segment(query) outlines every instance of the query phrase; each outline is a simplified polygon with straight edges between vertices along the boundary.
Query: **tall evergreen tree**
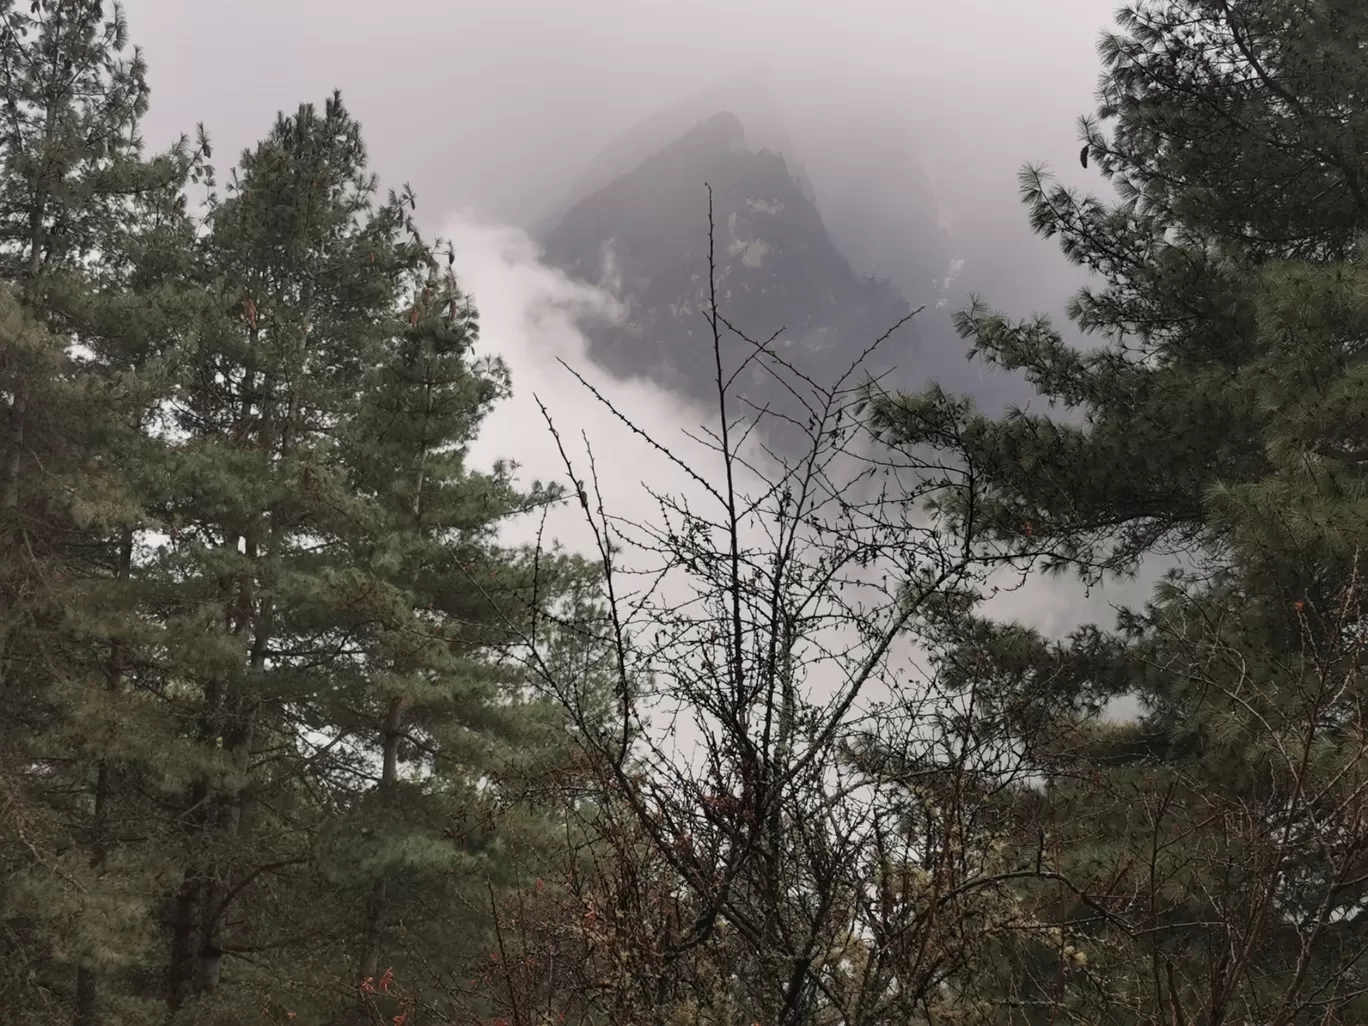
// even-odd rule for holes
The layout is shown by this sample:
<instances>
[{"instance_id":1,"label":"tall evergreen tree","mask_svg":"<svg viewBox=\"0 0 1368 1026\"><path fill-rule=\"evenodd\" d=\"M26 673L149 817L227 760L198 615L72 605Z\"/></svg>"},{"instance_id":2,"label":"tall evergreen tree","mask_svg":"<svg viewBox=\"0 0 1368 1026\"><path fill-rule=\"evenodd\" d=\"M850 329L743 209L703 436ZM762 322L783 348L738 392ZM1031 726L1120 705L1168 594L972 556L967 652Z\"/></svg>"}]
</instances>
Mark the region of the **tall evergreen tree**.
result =
<instances>
[{"instance_id":1,"label":"tall evergreen tree","mask_svg":"<svg viewBox=\"0 0 1368 1026\"><path fill-rule=\"evenodd\" d=\"M141 833L134 777L149 770L157 755L155 714L126 676L142 626L133 618L137 538L145 522L142 498L150 456L145 428L167 390L166 355L172 351L185 295L174 287L192 236L182 199L185 182L200 175L202 150L181 143L162 155L146 156L138 127L147 105L145 70L137 51L129 52L123 13L97 2L59 2L0 6L0 76L4 106L0 143L0 257L7 322L3 340L7 431L4 443L4 585L0 587L0 671L6 687L5 771L21 829L6 833L4 916L26 939L3 956L16 968L15 1014L95 1023L108 1001L98 982L135 962L140 948L137 907L146 896L145 879L111 872Z\"/></svg>"},{"instance_id":2,"label":"tall evergreen tree","mask_svg":"<svg viewBox=\"0 0 1368 1026\"><path fill-rule=\"evenodd\" d=\"M420 248L426 261L408 280L409 302L398 310L343 437L350 493L370 501L365 517L343 533L350 575L372 618L363 627L367 687L344 697L335 715L372 744L379 777L338 825L338 855L366 892L360 896L359 975L365 981L429 948L457 958L490 945L488 900L505 887L515 838L475 824L516 802L519 789L564 754L567 741L559 708L527 689L517 651L538 614L593 577L593 568L554 554L504 550L496 539L500 523L560 497L557 489L515 487L510 464L479 473L466 466L467 451L487 411L509 390L507 371L498 359L477 358L478 315L450 272L451 254L444 272L431 249ZM401 218L406 200L396 196L386 210ZM455 933L449 916L457 908L466 909ZM390 936L402 920L403 943ZM474 922L469 910L486 910ZM452 829L465 837L453 845Z\"/></svg>"},{"instance_id":3,"label":"tall evergreen tree","mask_svg":"<svg viewBox=\"0 0 1368 1026\"><path fill-rule=\"evenodd\" d=\"M414 256L370 210L374 181L366 174L359 130L336 97L321 112L306 104L294 117L281 117L268 138L243 156L222 199L212 198L199 272L212 303L196 325L175 415L177 439L169 480L175 499L165 511L171 538L159 562L168 593L164 648L184 732L183 752L189 783L182 802L181 882L166 911L170 945L168 999L174 1010L217 992L225 953L276 944L297 924L252 914L279 874L309 863L312 817L327 815L327 805L274 807L276 797L287 798L296 777L309 780L310 739L302 734L300 710L360 671L344 631L352 617L332 541L337 520L355 514L335 436L354 404L368 357L393 313L397 281ZM223 1013L240 994L185 1012L193 1018Z\"/></svg>"},{"instance_id":4,"label":"tall evergreen tree","mask_svg":"<svg viewBox=\"0 0 1368 1026\"><path fill-rule=\"evenodd\" d=\"M1031 169L1022 178L1034 225L1106 281L1074 298L1069 316L1107 344L1080 353L1043 319L1014 323L976 303L957 320L975 355L1026 373L1042 397L1071 411L1067 418L1021 413L993 421L933 387L920 396L875 397L874 422L890 441L954 456L939 511L946 527L975 541L984 557L1097 578L1156 554L1181 553L1188 570L1171 578L1144 612L1125 614L1116 634L1090 627L1059 643L1014 624L996 624L951 605L928 623L948 677L976 696L979 728L1026 752L1041 781L1011 799L1020 864L1046 881L1030 890L1038 915L982 1014L995 1022L1346 1022L1361 1019L1361 774L1359 552L1363 539L1363 270L1365 121L1352 101L1365 87L1368 14L1360 4L1175 0L1137 3L1121 14L1122 33L1105 38L1100 119L1082 122L1088 152L1121 193L1119 203L1079 197ZM1121 695L1140 701L1139 719L1121 726L1098 720L1098 710Z\"/></svg>"},{"instance_id":5,"label":"tall evergreen tree","mask_svg":"<svg viewBox=\"0 0 1368 1026\"><path fill-rule=\"evenodd\" d=\"M356 1000L358 982L378 979L411 946L454 959L483 934L497 845L509 843L491 817L509 799L508 780L534 755L564 746L549 706L522 693L510 647L534 609L593 572L577 564L498 548L498 521L555 495L515 489L507 466L482 474L465 468L465 452L490 404L507 391L502 367L474 358L474 310L412 223L413 196L404 191L377 203L359 127L336 95L321 108L305 104L242 158L222 198L212 199L196 272L206 299L187 341L161 513L170 536L157 559L160 673L181 734L173 757L187 783L178 803L180 882L163 910L169 948L168 1001L179 1022L228 1021L263 991L298 1014ZM423 934L435 910L449 919L445 932Z\"/></svg>"}]
</instances>

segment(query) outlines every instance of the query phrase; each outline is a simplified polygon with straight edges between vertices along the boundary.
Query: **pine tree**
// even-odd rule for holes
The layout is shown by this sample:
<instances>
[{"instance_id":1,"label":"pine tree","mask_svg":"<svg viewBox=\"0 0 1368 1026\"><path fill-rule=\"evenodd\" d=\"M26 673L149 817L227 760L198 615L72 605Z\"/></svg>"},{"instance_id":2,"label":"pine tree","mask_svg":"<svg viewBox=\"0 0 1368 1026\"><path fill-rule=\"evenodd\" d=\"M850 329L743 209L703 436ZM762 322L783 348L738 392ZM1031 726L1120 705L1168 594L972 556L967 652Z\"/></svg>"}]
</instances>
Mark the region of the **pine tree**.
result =
<instances>
[{"instance_id":1,"label":"pine tree","mask_svg":"<svg viewBox=\"0 0 1368 1026\"><path fill-rule=\"evenodd\" d=\"M242 158L222 198L212 198L195 271L205 297L187 342L164 481L166 540L157 558L160 674L180 735L169 760L183 769L179 835L165 846L181 861L180 883L162 910L170 961L168 1001L179 1022L231 1021L248 1000L319 1015L355 999L357 984L410 957L438 964L461 957L487 926L488 894L504 866L497 854L518 839L489 817L504 810L517 779L565 744L551 705L527 695L510 649L533 610L594 573L577 562L500 549L495 534L501 518L556 497L549 491L515 489L507 466L479 474L464 467L465 452L490 404L507 391L502 367L475 359L476 321L472 307L412 224L413 197L406 190L377 203L359 127L336 95L320 109L304 104Z\"/></svg>"},{"instance_id":2,"label":"pine tree","mask_svg":"<svg viewBox=\"0 0 1368 1026\"><path fill-rule=\"evenodd\" d=\"M469 909L486 907L490 888L504 889L513 837L480 829L453 845L449 834L460 822L473 823L516 799L520 780L539 773L539 755L553 758L566 744L559 709L524 688L525 674L512 656L536 614L594 572L573 559L500 548L495 534L502 521L560 498L555 489L517 490L507 464L482 474L466 467L466 452L491 404L507 394L509 382L501 361L475 357L478 317L448 269L442 274L432 250L423 250L428 265L407 282L412 300L397 314L344 435L350 494L370 500L368 515L346 538L350 571L374 618L364 629L367 687L347 697L337 715L373 739L379 779L339 825L339 859L354 866L361 917L358 958L360 979L378 979L384 969L434 949L457 959L489 942L487 920L471 922ZM457 932L441 919L456 908L465 909ZM386 209L399 218L406 200L397 196ZM403 944L391 938L392 923L403 920Z\"/></svg>"},{"instance_id":3,"label":"pine tree","mask_svg":"<svg viewBox=\"0 0 1368 1026\"><path fill-rule=\"evenodd\" d=\"M212 196L198 272L208 301L195 328L175 409L176 443L168 472L167 543L158 561L164 585L165 673L183 730L180 754L189 784L182 798L181 883L166 907L169 954L168 1000L174 1010L217 992L226 950L276 944L300 924L262 915L262 902L282 874L308 864L313 827L328 807L290 802L296 778L307 780L312 738L300 736L299 708L355 672L342 631L348 620L330 546L335 522L353 511L334 438L358 390L365 359L392 307L396 276L408 254L376 230L359 130L336 97L320 112L307 104L293 117L281 117L267 140L243 156L222 200ZM187 1012L192 1018L218 1014L245 995L239 993Z\"/></svg>"},{"instance_id":4,"label":"pine tree","mask_svg":"<svg viewBox=\"0 0 1368 1026\"><path fill-rule=\"evenodd\" d=\"M1356 962L1366 929L1359 905L1362 726L1355 695L1361 639L1358 560L1364 532L1362 235L1366 229L1364 119L1345 99L1363 92L1368 15L1360 4L1188 0L1138 4L1122 14L1123 33L1105 39L1101 118L1082 123L1089 154L1122 194L1119 204L1078 197L1028 168L1022 186L1036 228L1106 281L1072 300L1070 318L1107 344L1080 353L1042 319L1013 324L976 301L957 321L974 354L1026 373L1039 394L1071 416L1017 413L996 421L934 388L919 396L875 398L874 422L896 444L942 450L956 461L939 510L946 528L975 540L984 556L1098 579L1156 554L1181 553L1187 569L1168 580L1145 610L1124 614L1116 633L1089 628L1059 643L1015 624L996 624L951 605L927 625L947 676L975 697L979 730L1023 751L1040 781L1011 795L1007 812L1021 865L1041 878L1021 888L1038 919L1007 956L984 1015L991 1022L1347 1022L1360 1020ZM1140 701L1138 721L1119 725L1099 720L1097 711L1120 695Z\"/></svg>"},{"instance_id":5,"label":"pine tree","mask_svg":"<svg viewBox=\"0 0 1368 1026\"><path fill-rule=\"evenodd\" d=\"M1278 259L1342 260L1353 252L1368 221L1368 208L1357 199L1360 168L1342 155L1362 152L1363 123L1342 99L1362 92L1366 71L1356 48L1365 31L1360 5L1345 2L1236 4L1218 0L1164 1L1127 8L1120 20L1127 33L1107 37L1099 119L1083 119L1082 130L1097 168L1115 184L1122 200L1114 205L1055 185L1039 168L1022 171L1022 194L1038 233L1058 239L1068 258L1104 277L1105 289L1084 288L1070 303L1070 318L1110 344L1081 353L1065 343L1045 318L1013 323L976 300L956 321L974 356L1025 374L1043 398L1077 413L1067 421L1031 414L991 423L933 390L914 402L880 403L882 425L907 442L959 434L994 488L990 504L975 511L976 520L1000 542L1042 554L1049 565L1099 572L1125 569L1141 553L1186 545L1202 532L1204 492L1215 478L1248 478L1269 466L1256 440L1265 412L1248 409L1227 382L1231 371L1255 356L1253 298L1245 293L1245 268ZM1099 126L1116 121L1109 138Z\"/></svg>"},{"instance_id":6,"label":"pine tree","mask_svg":"<svg viewBox=\"0 0 1368 1026\"><path fill-rule=\"evenodd\" d=\"M22 925L25 941L4 956L22 982L11 994L15 1014L90 1023L112 1013L100 981L136 963L142 940L136 910L147 894L143 875L126 878L116 870L139 831L135 779L157 760L155 715L124 673L142 626L125 612L135 606L136 540L145 520L142 471L152 464L144 428L169 384L164 370L183 296L174 286L191 237L182 186L200 173L201 151L182 142L163 155L145 156L138 126L147 104L145 69L137 52L129 54L123 14L96 2L2 5L0 72L5 113L0 138L0 272L4 278L7 431L4 448L4 586L0 595L0 670L13 711L5 725L6 781L17 804L16 858L6 863L5 921Z\"/></svg>"}]
</instances>

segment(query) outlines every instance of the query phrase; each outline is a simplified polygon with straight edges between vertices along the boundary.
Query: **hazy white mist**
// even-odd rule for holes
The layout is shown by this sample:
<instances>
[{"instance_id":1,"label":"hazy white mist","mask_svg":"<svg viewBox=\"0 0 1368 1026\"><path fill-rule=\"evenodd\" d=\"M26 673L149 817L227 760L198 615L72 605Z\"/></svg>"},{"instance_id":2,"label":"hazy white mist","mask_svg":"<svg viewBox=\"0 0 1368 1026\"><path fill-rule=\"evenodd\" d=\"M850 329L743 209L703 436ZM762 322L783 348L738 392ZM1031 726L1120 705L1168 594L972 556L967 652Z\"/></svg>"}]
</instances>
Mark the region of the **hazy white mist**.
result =
<instances>
[{"instance_id":1,"label":"hazy white mist","mask_svg":"<svg viewBox=\"0 0 1368 1026\"><path fill-rule=\"evenodd\" d=\"M455 241L457 277L475 297L481 320L481 354L497 354L509 362L514 394L493 412L470 456L474 466L488 467L497 459L517 459L522 479L569 483L562 457L545 419L551 417L581 480L589 474L588 451L592 446L606 514L634 522L660 522L654 493L687 498L695 508L708 501L697 483L628 427L575 378L561 361L573 368L643 432L668 447L709 480L719 480L720 458L697 441L705 428L715 431L719 419L714 411L692 406L649 382L617 380L590 362L576 318L614 316L615 302L609 294L572 281L538 261L537 247L522 231L466 217L450 224L442 235ZM1152 572L1136 580L1087 591L1069 578L1033 578L1022 588L1001 593L989 605L995 615L1032 624L1057 636L1089 621L1111 622L1110 604L1142 601L1155 580ZM594 538L577 503L564 503L545 520L546 535L593 556ZM908 642L891 654L908 686L915 688L922 666L916 647ZM532 541L543 522L529 518L509 525L504 536L510 542ZM671 599L684 598L687 582L675 577ZM754 493L757 480L743 473L739 488ZM810 681L819 694L835 682ZM633 566L642 572L657 564Z\"/></svg>"}]
</instances>

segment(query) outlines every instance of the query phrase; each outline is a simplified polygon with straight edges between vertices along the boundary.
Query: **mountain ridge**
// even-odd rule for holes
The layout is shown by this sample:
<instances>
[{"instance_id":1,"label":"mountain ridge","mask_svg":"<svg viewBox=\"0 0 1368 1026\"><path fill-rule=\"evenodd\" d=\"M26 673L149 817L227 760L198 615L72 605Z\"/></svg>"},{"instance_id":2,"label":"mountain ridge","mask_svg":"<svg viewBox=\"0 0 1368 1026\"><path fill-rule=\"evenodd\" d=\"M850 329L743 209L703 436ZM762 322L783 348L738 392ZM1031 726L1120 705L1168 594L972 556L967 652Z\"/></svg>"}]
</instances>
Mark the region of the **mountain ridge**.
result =
<instances>
[{"instance_id":1,"label":"mountain ridge","mask_svg":"<svg viewBox=\"0 0 1368 1026\"><path fill-rule=\"evenodd\" d=\"M610 140L575 176L563 197L550 210L533 219L533 234L540 235L550 231L569 208L635 167L708 118L722 111L734 114L747 128L747 137L756 148L781 153L794 160L798 154L773 92L770 75L764 67L758 66L719 81L708 88L639 119ZM811 193L801 165L793 168L801 186Z\"/></svg>"},{"instance_id":2,"label":"mountain ridge","mask_svg":"<svg viewBox=\"0 0 1368 1026\"><path fill-rule=\"evenodd\" d=\"M830 237L814 199L807 194L782 153L748 147L746 128L734 113L721 110L699 121L628 171L570 205L538 238L547 262L572 277L608 289L625 308L622 323L587 325L591 357L618 376L643 376L698 400L716 390L711 334L704 315L708 300L708 190L711 186L718 305L726 319L753 338L764 339L783 327L775 348L819 380L838 374L868 344L910 313L909 304L890 282L858 274ZM752 364L737 386L751 402L772 401L773 384ZM730 366L738 366L752 353L745 342L729 337L725 356ZM899 330L895 347L904 355L917 344L917 329L910 322Z\"/></svg>"}]
</instances>

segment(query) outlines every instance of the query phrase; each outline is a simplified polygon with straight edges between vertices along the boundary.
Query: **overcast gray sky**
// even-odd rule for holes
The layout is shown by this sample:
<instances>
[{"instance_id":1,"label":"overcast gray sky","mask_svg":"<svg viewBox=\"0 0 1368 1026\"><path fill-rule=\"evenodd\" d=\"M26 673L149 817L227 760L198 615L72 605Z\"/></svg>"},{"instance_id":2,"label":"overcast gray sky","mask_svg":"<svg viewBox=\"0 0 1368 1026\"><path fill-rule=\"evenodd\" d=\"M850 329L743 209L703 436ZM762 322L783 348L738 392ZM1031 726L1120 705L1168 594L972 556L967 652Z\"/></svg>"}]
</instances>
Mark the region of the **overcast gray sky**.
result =
<instances>
[{"instance_id":1,"label":"overcast gray sky","mask_svg":"<svg viewBox=\"0 0 1368 1026\"><path fill-rule=\"evenodd\" d=\"M496 0L128 0L131 33L149 58L154 97L148 135L154 143L206 121L226 159L263 134L276 112L341 88L366 130L377 172L387 181L411 180L425 209L440 218L467 204L503 220L518 220L558 175L571 176L604 144L635 120L738 69L764 63L838 112L878 96L926 119L927 145L956 200L977 197L983 203L1015 202L1014 170L1026 159L1076 165L1074 119L1093 105L1098 31L1111 19L1111 0Z\"/></svg>"}]
</instances>

